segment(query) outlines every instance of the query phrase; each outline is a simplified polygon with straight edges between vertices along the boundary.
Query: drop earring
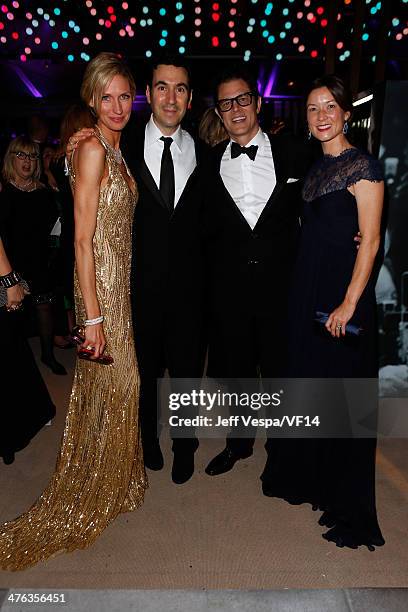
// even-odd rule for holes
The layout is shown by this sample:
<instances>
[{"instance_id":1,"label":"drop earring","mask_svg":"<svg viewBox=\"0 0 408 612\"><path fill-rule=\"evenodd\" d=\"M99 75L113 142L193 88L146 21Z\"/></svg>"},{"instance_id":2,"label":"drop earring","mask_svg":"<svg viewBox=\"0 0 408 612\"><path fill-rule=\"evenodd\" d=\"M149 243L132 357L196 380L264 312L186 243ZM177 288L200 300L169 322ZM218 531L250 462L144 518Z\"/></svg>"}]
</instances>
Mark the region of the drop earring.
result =
<instances>
[{"instance_id":1,"label":"drop earring","mask_svg":"<svg viewBox=\"0 0 408 612\"><path fill-rule=\"evenodd\" d=\"M347 134L349 127L347 121L345 121L343 127L343 134Z\"/></svg>"},{"instance_id":2,"label":"drop earring","mask_svg":"<svg viewBox=\"0 0 408 612\"><path fill-rule=\"evenodd\" d=\"M307 135L308 140L311 140L311 135L312 137L311 131L309 128Z\"/></svg>"}]
</instances>

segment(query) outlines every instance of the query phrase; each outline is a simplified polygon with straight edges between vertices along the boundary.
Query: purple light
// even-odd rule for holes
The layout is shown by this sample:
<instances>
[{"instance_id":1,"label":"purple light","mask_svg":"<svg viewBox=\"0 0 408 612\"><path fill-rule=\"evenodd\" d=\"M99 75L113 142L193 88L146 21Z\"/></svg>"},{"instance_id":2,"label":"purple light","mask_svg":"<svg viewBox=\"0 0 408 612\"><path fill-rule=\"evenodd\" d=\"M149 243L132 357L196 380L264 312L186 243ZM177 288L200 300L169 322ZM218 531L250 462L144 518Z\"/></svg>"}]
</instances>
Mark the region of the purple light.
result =
<instances>
[{"instance_id":1,"label":"purple light","mask_svg":"<svg viewBox=\"0 0 408 612\"><path fill-rule=\"evenodd\" d=\"M27 88L33 97L38 98L42 98L43 96L25 74L21 68L17 66L13 66L13 69L17 75L23 83Z\"/></svg>"},{"instance_id":2,"label":"purple light","mask_svg":"<svg viewBox=\"0 0 408 612\"><path fill-rule=\"evenodd\" d=\"M265 88L264 92L264 96L267 97L271 97L272 92L274 84L276 80L278 69L278 64L275 64Z\"/></svg>"}]
</instances>

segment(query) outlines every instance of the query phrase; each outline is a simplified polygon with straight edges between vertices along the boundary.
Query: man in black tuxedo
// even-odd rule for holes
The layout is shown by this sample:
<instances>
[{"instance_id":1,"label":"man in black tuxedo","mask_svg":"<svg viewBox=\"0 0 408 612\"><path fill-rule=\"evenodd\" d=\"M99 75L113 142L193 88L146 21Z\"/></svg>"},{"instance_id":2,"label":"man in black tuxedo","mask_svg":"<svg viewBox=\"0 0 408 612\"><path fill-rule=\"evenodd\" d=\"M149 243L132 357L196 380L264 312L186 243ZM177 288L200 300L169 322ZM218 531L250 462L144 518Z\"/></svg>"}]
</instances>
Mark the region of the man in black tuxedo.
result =
<instances>
[{"instance_id":1,"label":"man in black tuxedo","mask_svg":"<svg viewBox=\"0 0 408 612\"><path fill-rule=\"evenodd\" d=\"M216 110L230 138L215 147L211 166L206 170L208 187L205 197L203 226L206 255L209 322L209 352L208 375L218 379L266 378L282 376L285 345L284 331L289 279L296 249L301 198L300 185L309 161L302 146L284 136L269 136L260 129L258 119L261 103L255 78L243 68L238 67L219 76L215 89ZM254 439L249 431L246 438L227 437L226 448L210 462L206 469L208 475L217 475L230 470L237 460L251 456Z\"/></svg>"},{"instance_id":2,"label":"man in black tuxedo","mask_svg":"<svg viewBox=\"0 0 408 612\"><path fill-rule=\"evenodd\" d=\"M198 145L188 133L180 127L191 100L190 73L177 57L166 57L154 65L146 93L152 112L150 120L140 133L126 133L124 141L125 156L137 181L139 196L134 216L131 285L134 336L141 380L140 401L140 416L145 465L152 470L159 470L164 466L157 427L157 379L163 377L166 368L172 378L198 378L202 376L205 355L203 339L202 294L202 258L198 239L199 201L197 195L199 188L197 165L201 152ZM198 442L193 433L189 439L173 439L173 457L172 480L180 485L190 478L194 470L194 455Z\"/></svg>"}]
</instances>

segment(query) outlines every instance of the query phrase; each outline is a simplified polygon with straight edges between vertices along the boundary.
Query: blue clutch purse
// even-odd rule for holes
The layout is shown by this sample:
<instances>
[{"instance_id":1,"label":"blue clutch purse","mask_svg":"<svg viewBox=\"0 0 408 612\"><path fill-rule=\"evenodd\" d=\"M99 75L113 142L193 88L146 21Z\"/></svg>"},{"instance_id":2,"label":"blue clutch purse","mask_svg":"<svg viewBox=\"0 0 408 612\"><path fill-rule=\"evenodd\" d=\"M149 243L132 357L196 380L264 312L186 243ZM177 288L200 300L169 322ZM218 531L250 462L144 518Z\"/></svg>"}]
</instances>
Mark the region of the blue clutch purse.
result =
<instances>
[{"instance_id":1,"label":"blue clutch purse","mask_svg":"<svg viewBox=\"0 0 408 612\"><path fill-rule=\"evenodd\" d=\"M363 328L351 323L346 323L346 333L355 336L360 336L363 332ZM316 311L314 320L321 325L325 325L329 317L329 313L322 312L320 311Z\"/></svg>"}]
</instances>

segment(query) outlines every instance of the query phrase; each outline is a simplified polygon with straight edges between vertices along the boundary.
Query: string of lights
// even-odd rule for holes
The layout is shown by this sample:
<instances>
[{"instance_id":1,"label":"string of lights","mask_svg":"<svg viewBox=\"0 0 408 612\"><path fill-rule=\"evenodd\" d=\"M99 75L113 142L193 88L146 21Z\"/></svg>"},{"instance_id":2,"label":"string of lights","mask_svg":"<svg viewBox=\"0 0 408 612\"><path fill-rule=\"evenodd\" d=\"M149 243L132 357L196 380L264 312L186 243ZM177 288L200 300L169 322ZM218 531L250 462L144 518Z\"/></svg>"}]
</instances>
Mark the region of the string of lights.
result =
<instances>
[{"instance_id":1,"label":"string of lights","mask_svg":"<svg viewBox=\"0 0 408 612\"><path fill-rule=\"evenodd\" d=\"M17 58L22 62L49 54L69 62L87 62L100 51L109 49L129 55L151 57L167 48L180 54L197 55L229 55L241 57L245 62L255 55L267 55L279 61L287 57L302 56L317 59L324 58L328 20L328 2L323 0L291 0L271 2L264 0L193 0L176 1L172 0L135 0L131 2L92 0L45 0L38 2L18 0L7 1L0 5L0 47L3 56ZM350 58L353 39L354 0L340 0L337 18L337 60L347 62ZM376 36L384 8L384 1L365 0L365 16L362 36L363 52L375 62ZM393 45L408 40L407 0L393 0L393 19L388 34Z\"/></svg>"}]
</instances>

